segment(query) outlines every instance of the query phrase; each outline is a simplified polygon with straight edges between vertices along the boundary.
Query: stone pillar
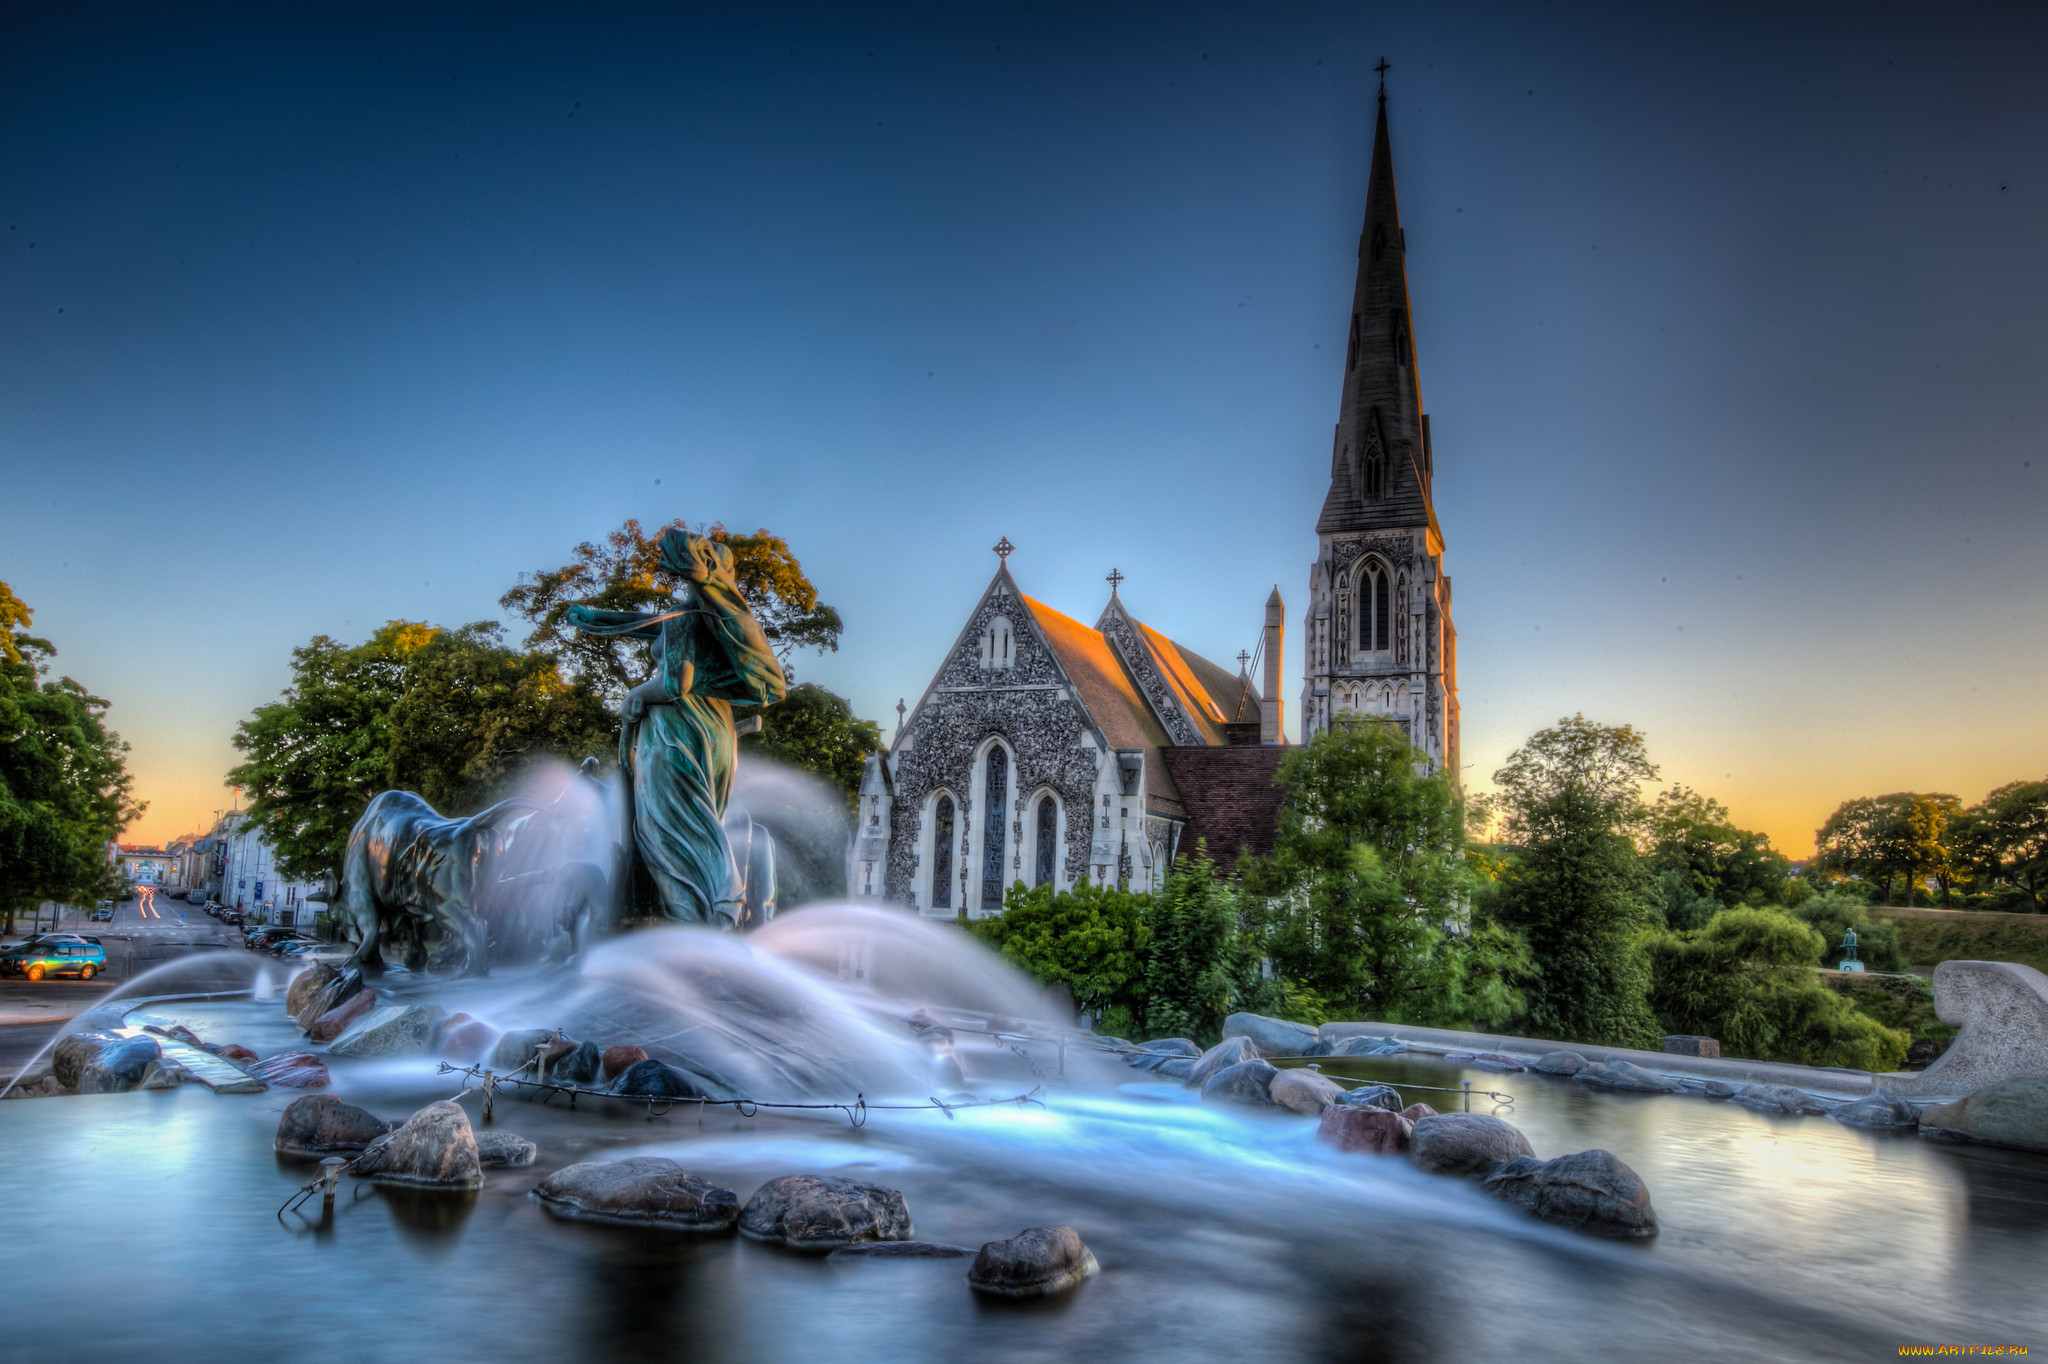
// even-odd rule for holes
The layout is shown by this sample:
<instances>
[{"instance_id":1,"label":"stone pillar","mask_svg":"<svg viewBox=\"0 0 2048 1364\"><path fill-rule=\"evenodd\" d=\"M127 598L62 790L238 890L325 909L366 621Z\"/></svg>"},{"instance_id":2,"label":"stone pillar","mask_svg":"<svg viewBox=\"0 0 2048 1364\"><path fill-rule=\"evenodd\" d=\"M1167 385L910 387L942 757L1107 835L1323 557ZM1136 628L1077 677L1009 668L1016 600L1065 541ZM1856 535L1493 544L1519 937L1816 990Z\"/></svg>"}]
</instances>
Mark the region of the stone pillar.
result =
<instances>
[{"instance_id":1,"label":"stone pillar","mask_svg":"<svg viewBox=\"0 0 2048 1364\"><path fill-rule=\"evenodd\" d=\"M1281 694L1285 607L1276 584L1266 604L1263 645L1264 673L1262 692L1264 704L1261 720L1261 743L1267 745L1283 743L1284 729L1283 718L1284 704Z\"/></svg>"}]
</instances>

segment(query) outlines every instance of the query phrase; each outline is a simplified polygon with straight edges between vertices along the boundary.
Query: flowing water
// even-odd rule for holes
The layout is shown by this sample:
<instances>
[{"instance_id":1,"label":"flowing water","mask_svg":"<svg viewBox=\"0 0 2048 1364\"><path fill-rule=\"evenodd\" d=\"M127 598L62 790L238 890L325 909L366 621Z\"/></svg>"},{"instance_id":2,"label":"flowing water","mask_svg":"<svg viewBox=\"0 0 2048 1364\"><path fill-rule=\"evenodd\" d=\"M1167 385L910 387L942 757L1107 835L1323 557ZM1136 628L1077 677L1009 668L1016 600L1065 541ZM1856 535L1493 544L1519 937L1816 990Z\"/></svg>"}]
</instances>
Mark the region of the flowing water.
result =
<instances>
[{"instance_id":1,"label":"flowing water","mask_svg":"<svg viewBox=\"0 0 2048 1364\"><path fill-rule=\"evenodd\" d=\"M916 1102L954 1082L991 1099L1039 1088L1037 1104L873 1112L860 1128L836 1113L673 1109L663 1117L614 1101L499 1101L495 1125L538 1141L538 1166L494 1173L476 1197L401 1194L346 1184L331 1217L273 1215L309 1172L270 1153L278 1115L297 1093L218 1097L199 1089L0 1104L1 1275L13 1307L0 1359L218 1359L317 1351L353 1359L643 1357L729 1361L835 1356L861 1360L1851 1359L1893 1357L1903 1343L2048 1343L2048 1163L2034 1156L1853 1131L1824 1118L1773 1119L1702 1099L1601 1094L1551 1077L1470 1072L1415 1058L1328 1060L1330 1073L1395 1083L1447 1110L1461 1081L1514 1095L1506 1115L1545 1156L1602 1145L1643 1174L1664 1225L1655 1242L1620 1245L1555 1230L1398 1159L1339 1154L1315 1144L1309 1120L1206 1106L1115 1064L1046 1041L1035 989L953 930L875 908L821 907L789 915L743 941L683 928L632 934L590 950L579 967L445 983L393 973L378 988L458 1007L503 1027L559 1025L603 1043L630 1041L716 1069L755 1096ZM753 1244L553 1221L525 1195L552 1168L631 1154L663 1154L741 1194L787 1172L837 1172L902 1189L923 1238L975 1245L1035 1225L1072 1224L1095 1251L1103 1273L1055 1301L985 1301L966 1289L963 1262L826 1262ZM257 998L151 1003L139 1013L270 1054L299 1044L269 978ZM336 1064L336 1092L391 1118L461 1087L428 1060ZM905 1023L922 1006L955 1024L952 1048Z\"/></svg>"}]
</instances>

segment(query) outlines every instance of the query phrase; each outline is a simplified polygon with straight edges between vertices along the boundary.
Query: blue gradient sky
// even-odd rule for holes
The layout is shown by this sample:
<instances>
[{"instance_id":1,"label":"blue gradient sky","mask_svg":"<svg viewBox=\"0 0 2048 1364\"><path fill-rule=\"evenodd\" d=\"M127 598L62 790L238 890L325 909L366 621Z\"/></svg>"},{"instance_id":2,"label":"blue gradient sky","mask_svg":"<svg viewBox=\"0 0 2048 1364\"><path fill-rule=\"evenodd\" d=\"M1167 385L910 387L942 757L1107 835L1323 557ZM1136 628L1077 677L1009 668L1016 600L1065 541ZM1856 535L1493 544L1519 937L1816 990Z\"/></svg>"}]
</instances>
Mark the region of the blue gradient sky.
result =
<instances>
[{"instance_id":1,"label":"blue gradient sky","mask_svg":"<svg viewBox=\"0 0 2048 1364\"><path fill-rule=\"evenodd\" d=\"M2039 9L1784 5L1681 14L1675 6L1025 6L850 8L104 6L11 5L0 16L0 565L71 673L111 700L151 812L132 836L171 837L223 807L234 723L285 685L289 649L320 631L355 640L386 618L493 619L504 587L627 517L712 519L784 533L848 626L842 653L797 665L878 719L924 684L1010 536L1026 591L1092 620L1114 564L1140 617L1219 661L1252 644L1268 588L1301 602L1326 473L1371 127L1371 64L1385 52L1419 351L1460 633L1467 777L1479 786L1527 733L1571 711L1644 726L1667 776L1715 794L1797 854L1840 799L1899 787L1981 793L2048 768L2043 676L2048 117Z\"/></svg>"}]
</instances>

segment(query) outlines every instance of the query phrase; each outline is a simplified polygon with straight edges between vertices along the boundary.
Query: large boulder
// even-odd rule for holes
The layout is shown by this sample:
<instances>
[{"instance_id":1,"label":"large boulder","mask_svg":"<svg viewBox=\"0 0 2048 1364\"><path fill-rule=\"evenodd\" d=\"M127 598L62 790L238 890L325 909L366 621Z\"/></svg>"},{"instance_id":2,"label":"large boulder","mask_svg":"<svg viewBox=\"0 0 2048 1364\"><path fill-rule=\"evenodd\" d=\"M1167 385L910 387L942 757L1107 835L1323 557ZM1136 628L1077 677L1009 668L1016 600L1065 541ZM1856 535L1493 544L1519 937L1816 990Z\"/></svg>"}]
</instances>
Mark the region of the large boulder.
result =
<instances>
[{"instance_id":1,"label":"large boulder","mask_svg":"<svg viewBox=\"0 0 2048 1364\"><path fill-rule=\"evenodd\" d=\"M310 1031L316 1023L365 991L364 974L357 968L350 968L339 973L311 993L293 1017L301 1028Z\"/></svg>"},{"instance_id":2,"label":"large boulder","mask_svg":"<svg viewBox=\"0 0 2048 1364\"><path fill-rule=\"evenodd\" d=\"M1519 1156L1534 1156L1533 1149L1523 1134L1511 1124L1490 1115L1462 1113L1429 1115L1415 1120L1410 1135L1410 1153L1418 1167L1427 1172L1456 1175L1484 1174Z\"/></svg>"},{"instance_id":3,"label":"large boulder","mask_svg":"<svg viewBox=\"0 0 2048 1364\"><path fill-rule=\"evenodd\" d=\"M1184 1038L1154 1039L1137 1045L1140 1052L1153 1052L1174 1056L1199 1057L1204 1050L1190 1039Z\"/></svg>"},{"instance_id":4,"label":"large boulder","mask_svg":"<svg viewBox=\"0 0 2048 1364\"><path fill-rule=\"evenodd\" d=\"M2032 1077L2021 1077L2000 1081L1959 1100L1928 1107L1919 1113L1921 1135L1952 1138L2035 1151L2048 1151L2048 1080Z\"/></svg>"},{"instance_id":5,"label":"large boulder","mask_svg":"<svg viewBox=\"0 0 2048 1364\"><path fill-rule=\"evenodd\" d=\"M1401 1154L1409 1148L1413 1123L1397 1113L1379 1108L1333 1104L1323 1111L1316 1135L1318 1139L1345 1151L1362 1151L1378 1154Z\"/></svg>"},{"instance_id":6,"label":"large boulder","mask_svg":"<svg viewBox=\"0 0 2048 1364\"><path fill-rule=\"evenodd\" d=\"M328 1094L303 1096L287 1107L281 1118L273 1146L279 1154L310 1159L357 1154L392 1130L392 1126L368 1112Z\"/></svg>"},{"instance_id":7,"label":"large boulder","mask_svg":"<svg viewBox=\"0 0 2048 1364\"><path fill-rule=\"evenodd\" d=\"M311 966L293 977L287 989L285 1008L286 1014L296 1020L314 994L338 977L339 973L332 965L322 963Z\"/></svg>"},{"instance_id":8,"label":"large boulder","mask_svg":"<svg viewBox=\"0 0 2048 1364\"><path fill-rule=\"evenodd\" d=\"M440 1036L439 1055L452 1063L463 1065L473 1065L482 1061L491 1051L499 1036L498 1031L482 1021L472 1019L449 1028Z\"/></svg>"},{"instance_id":9,"label":"large boulder","mask_svg":"<svg viewBox=\"0 0 2048 1364\"><path fill-rule=\"evenodd\" d=\"M894 1189L840 1178L798 1174L774 1179L757 1190L742 1210L738 1225L741 1234L751 1239L777 1243L792 1249L823 1252L862 1242L910 1240L915 1232L902 1194Z\"/></svg>"},{"instance_id":10,"label":"large boulder","mask_svg":"<svg viewBox=\"0 0 2048 1364\"><path fill-rule=\"evenodd\" d=\"M672 1160L655 1157L633 1157L617 1161L595 1162L567 1166L544 1179L532 1194L548 1212L559 1217L707 1233L731 1231L741 1211L736 1194L688 1172Z\"/></svg>"},{"instance_id":11,"label":"large boulder","mask_svg":"<svg viewBox=\"0 0 2048 1364\"><path fill-rule=\"evenodd\" d=\"M176 1088L187 1081L196 1079L190 1072L174 1061L161 1058L150 1063L145 1070L140 1086L144 1090L163 1090Z\"/></svg>"},{"instance_id":12,"label":"large boulder","mask_svg":"<svg viewBox=\"0 0 2048 1364\"><path fill-rule=\"evenodd\" d=\"M80 1094L99 1094L124 1092L138 1087L145 1079L150 1065L161 1057L161 1050L157 1041L149 1037L135 1037L108 1043L99 1049L83 1067L73 1088Z\"/></svg>"},{"instance_id":13,"label":"large boulder","mask_svg":"<svg viewBox=\"0 0 2048 1364\"><path fill-rule=\"evenodd\" d=\"M1907 1129L1919 1126L1920 1118L1918 1108L1898 1096L1879 1093L1830 1110L1829 1115L1842 1124L1865 1129Z\"/></svg>"},{"instance_id":14,"label":"large boulder","mask_svg":"<svg viewBox=\"0 0 2048 1364\"><path fill-rule=\"evenodd\" d=\"M1642 1238L1656 1235L1659 1226L1646 1187L1637 1173L1606 1150L1593 1149L1540 1162L1531 1155L1519 1156L1496 1169L1483 1183L1484 1190L1520 1207L1540 1218L1562 1226L1618 1238Z\"/></svg>"},{"instance_id":15,"label":"large boulder","mask_svg":"<svg viewBox=\"0 0 2048 1364\"><path fill-rule=\"evenodd\" d=\"M1031 1297L1054 1293L1072 1287L1099 1270L1096 1259L1071 1227L1059 1226L1027 1229L1016 1237L983 1245L967 1275L971 1287L982 1292L1013 1297Z\"/></svg>"},{"instance_id":16,"label":"large boulder","mask_svg":"<svg viewBox=\"0 0 2048 1364\"><path fill-rule=\"evenodd\" d=\"M537 1050L554 1037L554 1029L524 1029L507 1032L498 1039L489 1056L487 1067L501 1075L508 1074L534 1060Z\"/></svg>"},{"instance_id":17,"label":"large boulder","mask_svg":"<svg viewBox=\"0 0 2048 1364\"><path fill-rule=\"evenodd\" d=\"M1283 1069L1274 1076L1268 1086L1268 1096L1275 1105L1289 1111L1307 1116L1318 1116L1341 1096L1344 1091L1334 1081L1311 1069Z\"/></svg>"},{"instance_id":18,"label":"large boulder","mask_svg":"<svg viewBox=\"0 0 2048 1364\"><path fill-rule=\"evenodd\" d=\"M478 1144L465 1111L451 1099L425 1105L404 1122L363 1165L376 1183L455 1191L479 1189L484 1181Z\"/></svg>"},{"instance_id":19,"label":"large boulder","mask_svg":"<svg viewBox=\"0 0 2048 1364\"><path fill-rule=\"evenodd\" d=\"M1572 1076L1574 1081L1594 1088L1613 1091L1645 1093L1670 1093L1675 1091L1676 1085L1626 1060L1613 1062L1587 1064Z\"/></svg>"},{"instance_id":20,"label":"large boulder","mask_svg":"<svg viewBox=\"0 0 2048 1364\"><path fill-rule=\"evenodd\" d=\"M306 1028L309 1039L316 1044L332 1043L355 1022L376 1007L378 1001L376 991L365 989L355 993L326 1012L317 1016Z\"/></svg>"},{"instance_id":21,"label":"large boulder","mask_svg":"<svg viewBox=\"0 0 2048 1364\"><path fill-rule=\"evenodd\" d=\"M486 1169L524 1167L535 1163L538 1153L535 1143L515 1133L495 1131L484 1131L474 1133L481 1167Z\"/></svg>"},{"instance_id":22,"label":"large boulder","mask_svg":"<svg viewBox=\"0 0 2048 1364\"><path fill-rule=\"evenodd\" d=\"M1404 1106L1403 1098L1397 1089L1383 1084L1362 1084L1339 1095L1335 1102L1347 1106L1375 1108L1398 1113Z\"/></svg>"},{"instance_id":23,"label":"large boulder","mask_svg":"<svg viewBox=\"0 0 2048 1364\"><path fill-rule=\"evenodd\" d=\"M336 1038L328 1050L331 1055L360 1058L424 1054L430 1050L432 1037L444 1012L439 1005L388 1004L375 1007L358 1019Z\"/></svg>"},{"instance_id":24,"label":"large boulder","mask_svg":"<svg viewBox=\"0 0 2048 1364\"><path fill-rule=\"evenodd\" d=\"M1227 1016L1221 1033L1225 1040L1237 1037L1248 1038L1262 1057L1294 1057L1308 1055L1319 1040L1314 1027L1250 1013L1236 1013Z\"/></svg>"},{"instance_id":25,"label":"large boulder","mask_svg":"<svg viewBox=\"0 0 2048 1364\"><path fill-rule=\"evenodd\" d=\"M658 1060L648 1059L636 1063L620 1074L610 1087L608 1092L622 1097L665 1099L694 1099L715 1097L696 1078Z\"/></svg>"},{"instance_id":26,"label":"large boulder","mask_svg":"<svg viewBox=\"0 0 2048 1364\"><path fill-rule=\"evenodd\" d=\"M1319 1044L1319 1054L1337 1057L1361 1057L1396 1054L1407 1051L1406 1045L1398 1039L1388 1036L1355 1035Z\"/></svg>"},{"instance_id":27,"label":"large boulder","mask_svg":"<svg viewBox=\"0 0 2048 1364\"><path fill-rule=\"evenodd\" d=\"M1186 1083L1190 1081L1199 1063L1199 1058L1176 1056L1168 1056L1150 1068L1151 1073L1163 1080L1172 1080Z\"/></svg>"},{"instance_id":28,"label":"large boulder","mask_svg":"<svg viewBox=\"0 0 2048 1364\"><path fill-rule=\"evenodd\" d=\"M547 1062L546 1078L549 1083L570 1086L594 1085L600 1078L602 1066L602 1052L594 1042L586 1041L574 1046L564 1054Z\"/></svg>"},{"instance_id":29,"label":"large boulder","mask_svg":"<svg viewBox=\"0 0 2048 1364\"><path fill-rule=\"evenodd\" d=\"M1588 1063L1584 1056L1570 1050L1555 1050L1543 1054L1531 1065L1531 1069L1540 1073L1574 1076L1587 1067Z\"/></svg>"},{"instance_id":30,"label":"large boulder","mask_svg":"<svg viewBox=\"0 0 2048 1364\"><path fill-rule=\"evenodd\" d=\"M1230 1066L1252 1059L1259 1059L1259 1051L1249 1038L1239 1036L1225 1039L1196 1058L1186 1080L1190 1086L1198 1087L1215 1074Z\"/></svg>"},{"instance_id":31,"label":"large boulder","mask_svg":"<svg viewBox=\"0 0 2048 1364\"><path fill-rule=\"evenodd\" d=\"M1417 1102L1408 1105L1400 1110L1401 1116L1407 1118L1411 1123L1419 1120L1424 1117L1436 1116L1437 1111L1427 1103Z\"/></svg>"},{"instance_id":32,"label":"large boulder","mask_svg":"<svg viewBox=\"0 0 2048 1364\"><path fill-rule=\"evenodd\" d=\"M1279 1072L1265 1060L1251 1059L1225 1068L1211 1076L1201 1087L1200 1096L1204 1102L1226 1102L1269 1107L1273 1102L1270 1087Z\"/></svg>"},{"instance_id":33,"label":"large boulder","mask_svg":"<svg viewBox=\"0 0 2048 1364\"><path fill-rule=\"evenodd\" d=\"M67 1035L57 1042L51 1053L52 1074L66 1090L77 1091L81 1077L86 1066L103 1048L119 1039L111 1034L87 1031Z\"/></svg>"},{"instance_id":34,"label":"large boulder","mask_svg":"<svg viewBox=\"0 0 2048 1364\"><path fill-rule=\"evenodd\" d=\"M1792 1086L1769 1084L1745 1084L1738 1088L1733 1097L1735 1103L1762 1113L1786 1116L1795 1116L1826 1113L1826 1106L1804 1091Z\"/></svg>"},{"instance_id":35,"label":"large boulder","mask_svg":"<svg viewBox=\"0 0 2048 1364\"><path fill-rule=\"evenodd\" d=\"M325 1064L319 1057L307 1052L290 1052L254 1063L247 1067L250 1076L272 1086L286 1088L311 1089L325 1088L330 1080Z\"/></svg>"}]
</instances>

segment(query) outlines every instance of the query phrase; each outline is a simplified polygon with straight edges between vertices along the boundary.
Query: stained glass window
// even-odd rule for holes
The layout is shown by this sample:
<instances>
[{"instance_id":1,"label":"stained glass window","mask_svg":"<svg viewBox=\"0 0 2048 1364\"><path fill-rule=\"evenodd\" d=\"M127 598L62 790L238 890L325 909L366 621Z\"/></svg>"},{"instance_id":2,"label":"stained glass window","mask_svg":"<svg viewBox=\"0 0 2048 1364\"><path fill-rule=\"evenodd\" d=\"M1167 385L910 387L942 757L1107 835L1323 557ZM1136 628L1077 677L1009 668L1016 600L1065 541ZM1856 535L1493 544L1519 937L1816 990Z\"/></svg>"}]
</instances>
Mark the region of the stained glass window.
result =
<instances>
[{"instance_id":1,"label":"stained glass window","mask_svg":"<svg viewBox=\"0 0 2048 1364\"><path fill-rule=\"evenodd\" d=\"M1036 824L1036 885L1048 885L1054 883L1057 840L1057 806L1053 797L1047 794L1038 802Z\"/></svg>"},{"instance_id":2,"label":"stained glass window","mask_svg":"<svg viewBox=\"0 0 2048 1364\"><path fill-rule=\"evenodd\" d=\"M1006 790L1007 786L1007 751L998 743L990 749L987 757L984 802L985 853L982 880L981 906L985 910L1000 909L1005 883L1004 871Z\"/></svg>"},{"instance_id":3,"label":"stained glass window","mask_svg":"<svg viewBox=\"0 0 2048 1364\"><path fill-rule=\"evenodd\" d=\"M1374 649L1380 651L1389 649L1389 576L1376 570L1374 574L1373 590L1375 617Z\"/></svg>"},{"instance_id":4,"label":"stained glass window","mask_svg":"<svg viewBox=\"0 0 2048 1364\"><path fill-rule=\"evenodd\" d=\"M935 807L931 906L935 908L951 908L952 845L954 834L954 804L950 796L941 794Z\"/></svg>"}]
</instances>

